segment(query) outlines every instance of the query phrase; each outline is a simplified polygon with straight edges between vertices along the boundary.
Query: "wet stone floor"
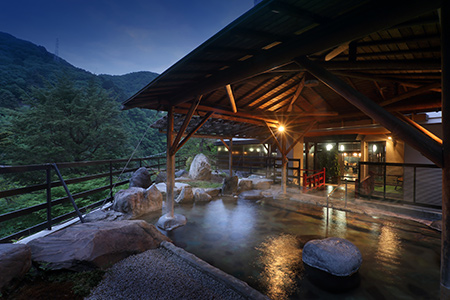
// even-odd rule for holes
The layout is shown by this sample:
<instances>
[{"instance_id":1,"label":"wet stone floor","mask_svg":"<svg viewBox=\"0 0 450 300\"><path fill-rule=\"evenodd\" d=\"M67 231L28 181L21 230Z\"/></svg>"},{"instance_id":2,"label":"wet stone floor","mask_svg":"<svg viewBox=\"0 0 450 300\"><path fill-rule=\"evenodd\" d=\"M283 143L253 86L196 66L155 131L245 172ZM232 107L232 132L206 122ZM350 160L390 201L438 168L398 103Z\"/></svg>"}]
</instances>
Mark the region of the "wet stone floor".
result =
<instances>
[{"instance_id":1,"label":"wet stone floor","mask_svg":"<svg viewBox=\"0 0 450 300\"><path fill-rule=\"evenodd\" d=\"M214 266L244 281L273 299L439 299L440 233L418 223L392 218L374 218L370 216L329 209L329 219L327 224L326 209L304 204L300 213L276 208L256 202L229 198L223 198L209 203L175 206L175 213L186 215L188 221L187 225L166 233L176 244ZM343 293L328 292L311 283L305 274L301 258L303 246L308 240L332 236L346 238L356 245L362 253L363 262L359 272L361 280L359 287ZM154 224L159 216L149 214L145 219Z\"/></svg>"}]
</instances>

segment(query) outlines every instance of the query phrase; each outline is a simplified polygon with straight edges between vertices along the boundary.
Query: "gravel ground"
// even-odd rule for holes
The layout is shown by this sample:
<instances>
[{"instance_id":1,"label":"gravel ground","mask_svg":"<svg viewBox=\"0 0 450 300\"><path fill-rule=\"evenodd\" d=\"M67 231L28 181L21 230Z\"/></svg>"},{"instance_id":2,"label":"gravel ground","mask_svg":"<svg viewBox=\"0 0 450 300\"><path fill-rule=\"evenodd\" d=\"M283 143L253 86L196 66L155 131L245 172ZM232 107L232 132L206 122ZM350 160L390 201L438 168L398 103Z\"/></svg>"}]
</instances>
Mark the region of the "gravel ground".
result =
<instances>
[{"instance_id":1,"label":"gravel ground","mask_svg":"<svg viewBox=\"0 0 450 300\"><path fill-rule=\"evenodd\" d=\"M257 296L244 295L237 290L229 286L221 280L198 267L194 267L189 256L187 260L178 254L182 249L176 249L174 253L170 248L162 247L129 257L116 264L108 270L102 282L94 289L89 297L85 298L90 300L99 299L219 299L244 299L261 298L269 299L255 291L250 292ZM186 255L199 259L185 251ZM243 285L250 289L245 283L239 283L236 285ZM225 277L230 276L224 273ZM237 280L232 277L232 281Z\"/></svg>"}]
</instances>

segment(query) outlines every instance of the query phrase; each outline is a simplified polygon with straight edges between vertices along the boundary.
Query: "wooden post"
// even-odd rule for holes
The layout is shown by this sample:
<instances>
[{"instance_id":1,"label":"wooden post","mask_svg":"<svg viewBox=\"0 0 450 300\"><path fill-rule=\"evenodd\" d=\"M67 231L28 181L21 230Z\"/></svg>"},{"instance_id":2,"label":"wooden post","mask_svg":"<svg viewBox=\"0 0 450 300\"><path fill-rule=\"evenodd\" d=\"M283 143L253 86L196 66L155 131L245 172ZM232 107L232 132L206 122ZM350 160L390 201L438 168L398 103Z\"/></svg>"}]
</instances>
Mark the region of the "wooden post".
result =
<instances>
[{"instance_id":1,"label":"wooden post","mask_svg":"<svg viewBox=\"0 0 450 300\"><path fill-rule=\"evenodd\" d=\"M441 42L442 96L442 118L443 140L443 156L442 179L442 224L441 247L441 277L440 281L441 289L441 299L450 299L450 126L450 56L448 52L450 49L450 3L447 1L443 1L443 5L441 9Z\"/></svg>"},{"instance_id":2,"label":"wooden post","mask_svg":"<svg viewBox=\"0 0 450 300\"><path fill-rule=\"evenodd\" d=\"M173 139L174 119L173 106L170 106L168 109L167 138L167 154L166 152L167 157L166 162L167 178L166 187L167 185L166 212L164 213L169 213L169 217L174 218L174 197L175 175L175 154L171 154Z\"/></svg>"},{"instance_id":3,"label":"wooden post","mask_svg":"<svg viewBox=\"0 0 450 300\"><path fill-rule=\"evenodd\" d=\"M229 156L229 176L231 177L233 174L232 165L233 167L233 159L232 155L233 143L232 139L230 136L229 143L229 150L228 148Z\"/></svg>"},{"instance_id":4,"label":"wooden post","mask_svg":"<svg viewBox=\"0 0 450 300\"><path fill-rule=\"evenodd\" d=\"M286 194L287 190L287 164L288 158L287 160L286 145L286 138L287 140L286 134L287 133L283 132L281 134L281 143L282 143L280 151L282 155L282 180L281 184L282 186L282 190L283 194Z\"/></svg>"}]
</instances>

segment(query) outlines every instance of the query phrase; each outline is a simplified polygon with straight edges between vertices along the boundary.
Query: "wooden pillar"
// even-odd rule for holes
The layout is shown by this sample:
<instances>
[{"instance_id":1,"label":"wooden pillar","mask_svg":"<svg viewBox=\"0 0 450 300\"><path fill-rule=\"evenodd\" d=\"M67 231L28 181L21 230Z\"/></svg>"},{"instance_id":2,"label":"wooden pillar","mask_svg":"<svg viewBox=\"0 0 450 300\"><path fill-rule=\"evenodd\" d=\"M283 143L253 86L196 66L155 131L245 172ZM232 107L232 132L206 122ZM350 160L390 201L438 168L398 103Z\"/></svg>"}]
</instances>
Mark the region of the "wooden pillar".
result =
<instances>
[{"instance_id":1,"label":"wooden pillar","mask_svg":"<svg viewBox=\"0 0 450 300\"><path fill-rule=\"evenodd\" d=\"M283 194L286 194L287 190L287 162L288 162L286 150L286 141L287 139L286 134L287 133L283 132L281 134L281 147L280 151L282 156L282 173L281 180L282 190Z\"/></svg>"},{"instance_id":2,"label":"wooden pillar","mask_svg":"<svg viewBox=\"0 0 450 300\"><path fill-rule=\"evenodd\" d=\"M231 137L229 140L229 150L228 148L229 156L229 176L231 177L233 174L233 167L232 169L233 163L233 158L232 156L233 142Z\"/></svg>"},{"instance_id":3,"label":"wooden pillar","mask_svg":"<svg viewBox=\"0 0 450 300\"><path fill-rule=\"evenodd\" d=\"M173 140L174 121L174 117L173 106L170 106L168 110L167 144L167 158L166 162L167 178L166 184L167 188L166 209L168 211L164 212L169 214L169 217L174 218L174 198L175 176L175 154L171 152Z\"/></svg>"},{"instance_id":4,"label":"wooden pillar","mask_svg":"<svg viewBox=\"0 0 450 300\"><path fill-rule=\"evenodd\" d=\"M443 140L443 145L442 192L442 225L441 248L441 299L450 299L450 126L450 52L450 3L447 1L443 1L443 5L441 9L441 53L442 57L441 61L442 75L442 118Z\"/></svg>"}]
</instances>

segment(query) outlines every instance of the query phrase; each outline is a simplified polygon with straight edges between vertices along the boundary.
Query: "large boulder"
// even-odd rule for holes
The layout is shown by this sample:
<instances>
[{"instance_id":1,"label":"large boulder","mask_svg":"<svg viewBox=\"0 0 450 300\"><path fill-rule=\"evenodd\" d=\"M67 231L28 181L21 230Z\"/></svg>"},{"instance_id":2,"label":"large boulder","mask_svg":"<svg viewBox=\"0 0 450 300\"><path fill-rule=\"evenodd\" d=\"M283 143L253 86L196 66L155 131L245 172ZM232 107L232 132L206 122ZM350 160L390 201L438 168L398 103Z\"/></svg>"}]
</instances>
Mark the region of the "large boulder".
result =
<instances>
[{"instance_id":1,"label":"large boulder","mask_svg":"<svg viewBox=\"0 0 450 300\"><path fill-rule=\"evenodd\" d=\"M27 273L31 266L31 250L29 246L25 244L0 244L0 292L16 279L20 279Z\"/></svg>"},{"instance_id":2,"label":"large boulder","mask_svg":"<svg viewBox=\"0 0 450 300\"><path fill-rule=\"evenodd\" d=\"M167 173L163 171L162 171L158 173L155 179L155 183L159 183L166 182L167 180Z\"/></svg>"},{"instance_id":3,"label":"large boulder","mask_svg":"<svg viewBox=\"0 0 450 300\"><path fill-rule=\"evenodd\" d=\"M273 184L273 180L272 179L258 178L250 178L252 181L253 189L261 190L265 190L270 189L272 184Z\"/></svg>"},{"instance_id":4,"label":"large boulder","mask_svg":"<svg viewBox=\"0 0 450 300\"><path fill-rule=\"evenodd\" d=\"M181 192L177 198L176 197L175 202L180 203L193 203L194 201L194 196L193 191L191 186L186 186L182 188Z\"/></svg>"},{"instance_id":5,"label":"large boulder","mask_svg":"<svg viewBox=\"0 0 450 300\"><path fill-rule=\"evenodd\" d=\"M231 176L223 179L222 192L223 195L228 195L237 194L238 184L239 179L238 176Z\"/></svg>"},{"instance_id":6,"label":"large boulder","mask_svg":"<svg viewBox=\"0 0 450 300\"><path fill-rule=\"evenodd\" d=\"M125 213L112 210L108 210L98 209L100 210L96 210L89 213L84 217L84 221L87 222L109 221L113 221L126 220L130 219L133 216L130 214L125 214Z\"/></svg>"},{"instance_id":7,"label":"large boulder","mask_svg":"<svg viewBox=\"0 0 450 300\"><path fill-rule=\"evenodd\" d=\"M190 186L189 184L180 182L175 182L174 187L174 197L177 197L181 192L184 187L189 186ZM163 195L163 197L165 197L167 193L167 187L166 183L158 183L157 185L156 183L156 187Z\"/></svg>"},{"instance_id":8,"label":"large boulder","mask_svg":"<svg viewBox=\"0 0 450 300\"><path fill-rule=\"evenodd\" d=\"M142 167L133 173L131 178L129 187L138 187L146 189L152 184L151 177L150 173L148 172L147 168L143 167Z\"/></svg>"},{"instance_id":9,"label":"large boulder","mask_svg":"<svg viewBox=\"0 0 450 300\"><path fill-rule=\"evenodd\" d=\"M114 211L122 212L127 214L131 214L133 218L135 218L147 213L158 210L162 209L162 204L163 198L161 193L154 184L147 189L139 188L136 187L125 190L119 190L114 197L114 202L112 207Z\"/></svg>"},{"instance_id":10,"label":"large boulder","mask_svg":"<svg viewBox=\"0 0 450 300\"><path fill-rule=\"evenodd\" d=\"M241 192L251 190L253 188L253 184L252 180L248 179L239 179L238 186L238 191Z\"/></svg>"},{"instance_id":11,"label":"large boulder","mask_svg":"<svg viewBox=\"0 0 450 300\"><path fill-rule=\"evenodd\" d=\"M196 155L191 164L189 172L189 175L192 179L197 180L202 180L209 181L211 178L211 167L210 163L208 159L204 154L201 153Z\"/></svg>"},{"instance_id":12,"label":"large boulder","mask_svg":"<svg viewBox=\"0 0 450 300\"><path fill-rule=\"evenodd\" d=\"M204 189L200 188L195 188L193 189L194 197L195 202L208 202L212 200L212 198Z\"/></svg>"},{"instance_id":13,"label":"large boulder","mask_svg":"<svg viewBox=\"0 0 450 300\"><path fill-rule=\"evenodd\" d=\"M81 271L99 268L106 268L126 257L159 247L162 241L170 241L170 239L163 235L155 226L139 220L127 221L84 223L71 226L47 236L33 240L28 243L31 249L33 261L44 266L49 269L54 270L65 269L77 271Z\"/></svg>"},{"instance_id":14,"label":"large boulder","mask_svg":"<svg viewBox=\"0 0 450 300\"><path fill-rule=\"evenodd\" d=\"M208 194L212 197L214 198L215 197L219 196L220 192L221 192L221 188L207 188L206 187L205 192Z\"/></svg>"},{"instance_id":15,"label":"large boulder","mask_svg":"<svg viewBox=\"0 0 450 300\"><path fill-rule=\"evenodd\" d=\"M305 265L305 269L312 282L327 290L342 291L356 287L359 283L359 277L357 273L362 263L362 256L358 248L352 243L346 239L334 237L324 239L312 240L306 243L303 249L302 260Z\"/></svg>"}]
</instances>

